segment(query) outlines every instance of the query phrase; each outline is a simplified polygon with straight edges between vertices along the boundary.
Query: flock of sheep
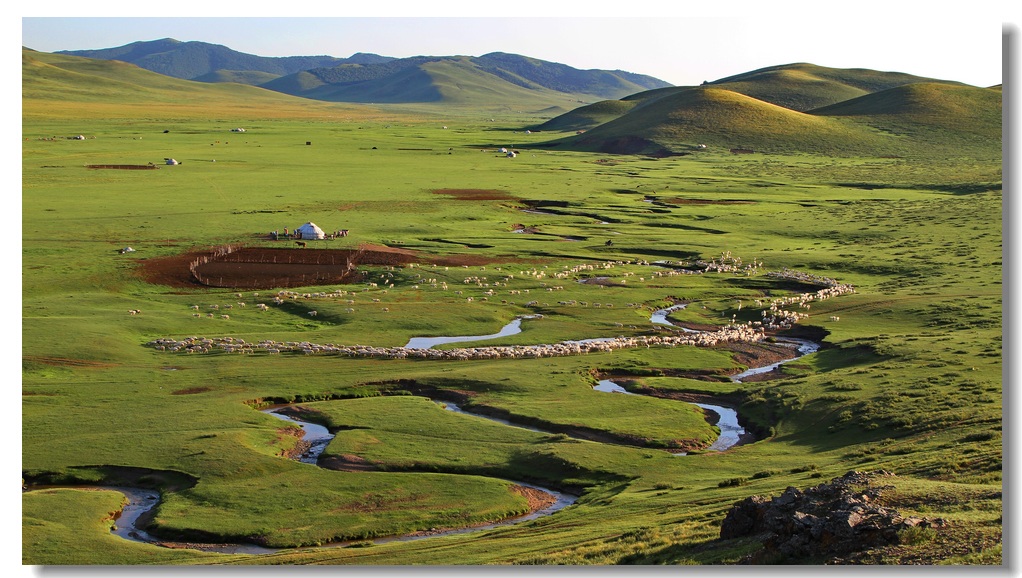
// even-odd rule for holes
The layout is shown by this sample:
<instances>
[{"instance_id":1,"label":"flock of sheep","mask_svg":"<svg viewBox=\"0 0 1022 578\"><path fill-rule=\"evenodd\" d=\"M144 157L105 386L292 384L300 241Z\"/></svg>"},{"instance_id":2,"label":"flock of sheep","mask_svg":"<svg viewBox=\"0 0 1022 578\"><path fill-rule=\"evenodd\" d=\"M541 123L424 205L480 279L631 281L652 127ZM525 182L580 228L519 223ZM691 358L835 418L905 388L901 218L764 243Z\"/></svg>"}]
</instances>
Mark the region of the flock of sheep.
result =
<instances>
[{"instance_id":1,"label":"flock of sheep","mask_svg":"<svg viewBox=\"0 0 1022 578\"><path fill-rule=\"evenodd\" d=\"M788 329L809 314L786 309L790 304L808 310L811 302L854 292L854 287L828 278L785 269L767 275L825 287L815 292L774 299L768 304L757 299L756 306L763 307L761 320L739 324L734 316L730 324L714 331L686 332L681 334L606 338L545 344L462 348L440 350L418 348L323 344L266 340L254 343L230 337L159 338L146 344L160 351L191 353L256 353L277 354L286 352L394 359L477 359L530 358L575 355L643 347L712 346L729 342L754 342L762 340L766 332ZM518 277L538 280L546 278L565 279L630 263L607 262L563 267L562 271L547 271L543 269L518 270ZM743 266L741 259L724 252L719 261L700 262L700 273L714 271L749 275L763 265L755 261ZM462 284L485 289L481 301L496 294L495 288L505 287L516 276L495 266L496 278L477 275L465 276ZM349 305L354 304L355 291L339 290L328 292L306 293L284 290L273 295L272 304L279 305L291 300L324 298L333 299L346 298ZM424 286L447 291L448 282L417 274L413 290ZM379 276L385 291L393 286L393 273L385 272ZM229 319L218 304L205 316ZM564 286L541 283L541 288L549 291L562 290ZM653 272L652 276L683 274L675 270ZM380 283L369 282L363 291L380 288ZM529 293L528 289L507 291L511 294ZM260 302L256 307L264 311L270 307ZM561 305L579 303L575 301L560 301ZM245 307L245 302L237 301L237 307ZM235 305L224 305L224 309L232 309ZM318 312L311 310L308 315L315 316ZM535 300L526 305L537 305Z\"/></svg>"},{"instance_id":2,"label":"flock of sheep","mask_svg":"<svg viewBox=\"0 0 1022 578\"><path fill-rule=\"evenodd\" d=\"M762 311L763 320L761 325L768 330L779 330L788 329L800 320L809 317L808 313L785 310L784 306L796 304L801 308L809 310L813 301L821 301L829 298L856 292L854 287L848 284L842 284L835 281L830 285L813 293L803 293L793 296L775 299L770 304L769 308ZM840 316L831 316L830 321L840 321Z\"/></svg>"},{"instance_id":3,"label":"flock of sheep","mask_svg":"<svg viewBox=\"0 0 1022 578\"><path fill-rule=\"evenodd\" d=\"M284 352L311 354L331 354L350 357L393 359L440 359L457 360L554 357L613 351L618 349L646 347L711 346L729 342L755 342L764 338L763 328L756 328L751 323L727 326L712 332L691 332L678 335L664 335L608 338L591 340L567 341L551 344L498 346L463 348L445 350L352 345L319 344L308 342L279 342L267 339L254 344L234 337L190 337L182 339L162 338L151 341L146 344L160 351L191 353L209 353L213 352L278 354Z\"/></svg>"}]
</instances>

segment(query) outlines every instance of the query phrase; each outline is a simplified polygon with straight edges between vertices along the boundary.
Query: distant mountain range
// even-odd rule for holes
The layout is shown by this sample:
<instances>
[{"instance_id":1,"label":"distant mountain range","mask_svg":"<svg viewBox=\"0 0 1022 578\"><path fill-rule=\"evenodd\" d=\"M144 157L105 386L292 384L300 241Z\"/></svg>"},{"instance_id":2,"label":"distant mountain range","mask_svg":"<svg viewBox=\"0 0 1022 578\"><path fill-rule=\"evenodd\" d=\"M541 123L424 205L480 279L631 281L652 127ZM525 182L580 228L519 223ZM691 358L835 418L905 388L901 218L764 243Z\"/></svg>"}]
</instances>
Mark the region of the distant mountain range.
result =
<instances>
[{"instance_id":1,"label":"distant mountain range","mask_svg":"<svg viewBox=\"0 0 1022 578\"><path fill-rule=\"evenodd\" d=\"M236 58L192 67L189 73L203 82L186 81L116 60L100 60L61 53L40 53L23 47L22 90L23 113L73 115L84 106L146 107L162 105L202 107L207 103L244 103L260 110L316 111L343 103L416 103L410 110L522 111L550 119L530 127L530 142L515 146L621 154L667 156L734 149L770 153L886 157L918 155L999 159L1002 154L1002 87L983 88L898 72L830 68L804 63L773 66L693 86L678 87L627 72L587 71L510 54L496 53L483 56L419 57L399 59L363 54L345 60L330 57L254 58L263 68L238 69L245 55L231 51L222 54ZM111 49L104 54L149 61L170 63L188 52L209 60L220 52L170 40ZM313 63L321 66L286 73L288 65L300 68ZM238 82L240 78L264 80L259 86Z\"/></svg>"},{"instance_id":2,"label":"distant mountain range","mask_svg":"<svg viewBox=\"0 0 1022 578\"><path fill-rule=\"evenodd\" d=\"M651 89L672 86L667 82L645 75L617 70L581 70L565 65L507 53L492 53L477 57L463 56L422 56L399 58L360 53L347 58L322 56L262 57L235 51L223 46L201 42L182 42L170 38L96 50L61 51L57 53L97 59L123 61L170 77L205 82L237 82L302 97L337 102L390 103L437 102L471 102L503 93L515 96L523 90L562 93L587 101L621 97Z\"/></svg>"}]
</instances>

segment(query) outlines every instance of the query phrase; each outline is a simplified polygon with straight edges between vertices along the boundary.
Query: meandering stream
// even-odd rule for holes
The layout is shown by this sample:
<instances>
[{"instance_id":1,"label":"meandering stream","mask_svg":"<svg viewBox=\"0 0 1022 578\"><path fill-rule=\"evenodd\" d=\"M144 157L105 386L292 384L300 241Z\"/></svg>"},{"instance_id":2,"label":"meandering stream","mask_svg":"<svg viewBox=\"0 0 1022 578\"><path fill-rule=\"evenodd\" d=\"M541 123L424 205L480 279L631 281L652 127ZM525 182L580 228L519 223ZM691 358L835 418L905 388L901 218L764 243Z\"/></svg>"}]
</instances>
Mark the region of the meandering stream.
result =
<instances>
[{"instance_id":1,"label":"meandering stream","mask_svg":"<svg viewBox=\"0 0 1022 578\"><path fill-rule=\"evenodd\" d=\"M494 334L478 336L433 337L412 337L404 347L408 349L429 349L438 345L453 343L490 340L517 334L521 332L521 323L523 319L531 319L540 317L535 315L530 315L516 318L504 326L501 330Z\"/></svg>"},{"instance_id":2,"label":"meandering stream","mask_svg":"<svg viewBox=\"0 0 1022 578\"><path fill-rule=\"evenodd\" d=\"M504 326L496 333L488 335L470 336L412 337L404 347L408 349L429 349L441 345L455 343L491 340L509 336L521 333L521 323L523 319L533 319L542 317L538 315L527 315L516 318ZM687 304L678 304L667 308L654 311L651 315L650 321L655 324L667 325L681 330L685 332L697 333L698 331L675 325L667 320L667 316L674 311L685 308ZM584 343L604 341L608 341L614 338L595 338L570 341L564 343Z\"/></svg>"},{"instance_id":3,"label":"meandering stream","mask_svg":"<svg viewBox=\"0 0 1022 578\"><path fill-rule=\"evenodd\" d=\"M112 533L132 541L167 545L173 547L184 547L212 552L235 554L268 554L300 548L269 548L251 544L184 543L162 540L149 534L137 527L138 519L159 504L159 495L157 491L138 488L109 486L100 488L121 492L129 500L118 517ZM548 506L523 515L509 518L489 524L417 534L387 537L369 540L377 544L396 541L410 541L440 536L482 531L503 526L522 523L552 514L574 503L578 497L567 493L519 481L512 481L517 485L533 488L554 496L554 501ZM317 465L320 456L334 436L326 427L314 423L302 421L278 412L279 408L262 410L270 415L297 425L303 429L303 440L311 445L302 455L299 462ZM346 547L351 541L323 545L316 548ZM458 408L448 407L453 410Z\"/></svg>"},{"instance_id":4,"label":"meandering stream","mask_svg":"<svg viewBox=\"0 0 1022 578\"><path fill-rule=\"evenodd\" d=\"M809 354L817 352L820 348L820 344L809 340L797 338L775 338L776 342L791 343L796 345L795 350L798 353L791 358L760 367L751 368L730 377L733 382L740 382L749 376L771 372L779 366ZM670 307L654 311L650 319L652 323L665 325L679 329L686 332L698 332L698 331L674 324L667 319L668 315L674 311L684 309L687 304L677 304Z\"/></svg>"},{"instance_id":5,"label":"meandering stream","mask_svg":"<svg viewBox=\"0 0 1022 578\"><path fill-rule=\"evenodd\" d=\"M128 501L119 516L112 533L129 540L198 549L215 552L237 554L265 554L278 552L283 549L267 548L252 544L215 544L177 543L161 540L136 527L139 518L159 503L159 493L153 490L125 487L103 487L124 493ZM575 502L576 496L521 482L513 483L541 490L554 496L555 500L552 505L525 515L485 525L429 533L376 539L374 543L416 540L439 536L481 531L507 525L521 523L554 513ZM302 463L317 464L320 456L334 436L322 425L301 421L272 409L263 410L270 415L298 425L303 429L303 440L311 445L300 458ZM746 430L738 424L738 417L734 409L716 405L695 403L699 407L716 413L719 417L717 424L721 435L707 450L723 451L739 443ZM481 336L429 337L413 337L404 348L410 349L429 349L438 345L495 339L521 333L521 320L540 316L523 316L513 320L496 333ZM679 304L652 312L651 323L671 326L689 332L697 331L675 325L666 319L670 313L684 308L686 304ZM507 425L537 431L541 430L501 419L465 411L452 402L442 402L443 406L448 410L481 417ZM601 392L635 395L610 380L601 380L594 389ZM737 382L748 376L771 371L789 359L762 367L749 369L731 377ZM798 357L817 351L820 344L805 340L783 339L797 344ZM344 547L350 542L340 542L319 547ZM582 343L607 339L596 338L577 341Z\"/></svg>"},{"instance_id":6,"label":"meandering stream","mask_svg":"<svg viewBox=\"0 0 1022 578\"><path fill-rule=\"evenodd\" d=\"M797 355L791 358L779 361L765 366L754 368L750 368L740 373L731 376L731 380L735 382L740 382L747 377L772 371L781 365L789 362L808 354L817 352L820 348L820 344L809 340L794 338L776 338L776 341L781 342L796 344Z\"/></svg>"},{"instance_id":7,"label":"meandering stream","mask_svg":"<svg viewBox=\"0 0 1022 578\"><path fill-rule=\"evenodd\" d=\"M709 451L723 451L738 444L741 440L742 436L746 435L746 430L739 424L737 412L732 408L717 405L693 402L693 404L705 410L710 410L719 416L715 425L721 430L718 438L709 446L705 449ZM601 380L594 389L601 392L635 395L611 380ZM687 455L683 451L673 455Z\"/></svg>"}]
</instances>

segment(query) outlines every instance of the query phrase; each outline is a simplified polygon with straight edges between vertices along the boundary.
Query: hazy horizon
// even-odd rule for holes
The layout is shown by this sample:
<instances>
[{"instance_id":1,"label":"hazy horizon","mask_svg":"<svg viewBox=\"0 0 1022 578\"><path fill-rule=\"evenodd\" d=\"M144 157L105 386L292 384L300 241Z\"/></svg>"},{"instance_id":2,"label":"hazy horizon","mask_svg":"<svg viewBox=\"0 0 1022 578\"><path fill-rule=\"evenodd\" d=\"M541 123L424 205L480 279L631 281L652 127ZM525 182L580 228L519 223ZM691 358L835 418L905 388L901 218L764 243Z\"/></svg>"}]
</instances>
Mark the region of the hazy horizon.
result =
<instances>
[{"instance_id":1,"label":"hazy horizon","mask_svg":"<svg viewBox=\"0 0 1022 578\"><path fill-rule=\"evenodd\" d=\"M821 19L696 16L566 18L562 17L316 17L22 17L22 46L45 52L103 49L165 38L222 45L239 52L268 57L324 55L345 58L360 52L399 58L414 56L479 56L492 52L507 52L584 69L620 70L652 76L678 86L693 85L769 66L803 62L834 68L862 68L899 72L986 87L1001 84L1004 38L1011 28L997 16L904 20L895 11L869 20L841 19L838 28Z\"/></svg>"}]
</instances>

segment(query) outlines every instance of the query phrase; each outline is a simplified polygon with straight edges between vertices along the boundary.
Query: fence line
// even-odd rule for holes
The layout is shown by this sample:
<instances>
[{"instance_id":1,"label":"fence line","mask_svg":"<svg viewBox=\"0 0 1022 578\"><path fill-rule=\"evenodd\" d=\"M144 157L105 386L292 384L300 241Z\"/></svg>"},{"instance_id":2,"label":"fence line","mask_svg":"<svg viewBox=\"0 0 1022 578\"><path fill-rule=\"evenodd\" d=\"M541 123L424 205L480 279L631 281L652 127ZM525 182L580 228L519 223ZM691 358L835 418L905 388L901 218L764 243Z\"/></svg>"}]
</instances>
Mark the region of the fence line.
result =
<instances>
[{"instance_id":1,"label":"fence line","mask_svg":"<svg viewBox=\"0 0 1022 578\"><path fill-rule=\"evenodd\" d=\"M366 254L365 248L361 246L348 256L335 254L324 255L316 251L302 251L283 249L260 248L261 255L247 257L240 254L240 250L245 247L240 244L229 244L213 248L209 254L200 256L190 262L189 270L193 278L201 284L216 287L257 288L266 288L269 280L272 287L298 287L312 284L335 283L343 283L353 275L359 262ZM242 263L256 265L262 264L336 266L343 265L345 269L341 273L327 271L313 273L302 273L298 276L273 277L269 279L263 276L229 279L226 283L222 275L209 276L198 270L203 266L214 262ZM286 262L278 252L286 250Z\"/></svg>"}]
</instances>

